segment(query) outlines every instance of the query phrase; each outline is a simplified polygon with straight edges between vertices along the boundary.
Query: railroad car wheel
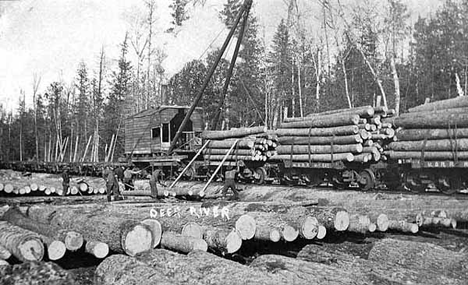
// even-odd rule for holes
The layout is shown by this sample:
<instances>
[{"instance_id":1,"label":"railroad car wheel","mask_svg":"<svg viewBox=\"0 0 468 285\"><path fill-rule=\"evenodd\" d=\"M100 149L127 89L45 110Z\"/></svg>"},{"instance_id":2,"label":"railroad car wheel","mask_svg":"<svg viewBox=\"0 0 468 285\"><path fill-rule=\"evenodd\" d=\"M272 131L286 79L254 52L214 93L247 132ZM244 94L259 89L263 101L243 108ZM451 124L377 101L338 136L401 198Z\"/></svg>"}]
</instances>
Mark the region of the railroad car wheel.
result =
<instances>
[{"instance_id":1,"label":"railroad car wheel","mask_svg":"<svg viewBox=\"0 0 468 285\"><path fill-rule=\"evenodd\" d=\"M409 171L405 176L404 183L405 188L410 191L414 193L421 193L425 192L426 186L427 185L422 184L419 176L417 172L413 171Z\"/></svg>"},{"instance_id":2,"label":"railroad car wheel","mask_svg":"<svg viewBox=\"0 0 468 285\"><path fill-rule=\"evenodd\" d=\"M360 177L359 185L361 190L366 191L372 190L375 186L376 182L376 178L374 173L373 171L369 169L365 169L359 173Z\"/></svg>"},{"instance_id":3,"label":"railroad car wheel","mask_svg":"<svg viewBox=\"0 0 468 285\"><path fill-rule=\"evenodd\" d=\"M256 168L253 177L254 175L254 180L256 184L264 184L265 180L267 177L267 172L264 167L259 167L257 168Z\"/></svg>"},{"instance_id":4,"label":"railroad car wheel","mask_svg":"<svg viewBox=\"0 0 468 285\"><path fill-rule=\"evenodd\" d=\"M443 194L450 195L455 194L458 190L462 188L462 184L461 177L454 177L456 176L451 177L441 176L443 177L439 177L437 186L440 192L445 193Z\"/></svg>"},{"instance_id":5,"label":"railroad car wheel","mask_svg":"<svg viewBox=\"0 0 468 285\"><path fill-rule=\"evenodd\" d=\"M196 171L194 167L193 166L189 167L185 172L184 175L183 175L185 179L192 180L194 180L195 179Z\"/></svg>"},{"instance_id":6,"label":"railroad car wheel","mask_svg":"<svg viewBox=\"0 0 468 285\"><path fill-rule=\"evenodd\" d=\"M342 175L339 173L336 174L332 176L332 181L331 181L334 188L341 190L345 189L349 184L349 183L344 182L343 179Z\"/></svg>"}]
</instances>

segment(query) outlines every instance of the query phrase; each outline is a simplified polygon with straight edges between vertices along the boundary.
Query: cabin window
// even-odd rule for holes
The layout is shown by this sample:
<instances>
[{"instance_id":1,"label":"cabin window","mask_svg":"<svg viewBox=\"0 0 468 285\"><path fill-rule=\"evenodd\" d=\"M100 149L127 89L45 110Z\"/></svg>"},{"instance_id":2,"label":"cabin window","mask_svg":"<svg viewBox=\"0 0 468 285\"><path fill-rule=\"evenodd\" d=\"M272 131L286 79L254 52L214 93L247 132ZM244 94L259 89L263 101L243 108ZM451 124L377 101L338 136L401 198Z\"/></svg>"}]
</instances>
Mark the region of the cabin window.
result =
<instances>
[{"instance_id":1,"label":"cabin window","mask_svg":"<svg viewBox=\"0 0 468 285\"><path fill-rule=\"evenodd\" d=\"M170 132L169 123L163 123L162 126L162 142L165 143L169 143L170 141Z\"/></svg>"},{"instance_id":2,"label":"cabin window","mask_svg":"<svg viewBox=\"0 0 468 285\"><path fill-rule=\"evenodd\" d=\"M151 133L151 138L154 139L159 138L160 136L160 127L155 127L157 128L152 128Z\"/></svg>"}]
</instances>

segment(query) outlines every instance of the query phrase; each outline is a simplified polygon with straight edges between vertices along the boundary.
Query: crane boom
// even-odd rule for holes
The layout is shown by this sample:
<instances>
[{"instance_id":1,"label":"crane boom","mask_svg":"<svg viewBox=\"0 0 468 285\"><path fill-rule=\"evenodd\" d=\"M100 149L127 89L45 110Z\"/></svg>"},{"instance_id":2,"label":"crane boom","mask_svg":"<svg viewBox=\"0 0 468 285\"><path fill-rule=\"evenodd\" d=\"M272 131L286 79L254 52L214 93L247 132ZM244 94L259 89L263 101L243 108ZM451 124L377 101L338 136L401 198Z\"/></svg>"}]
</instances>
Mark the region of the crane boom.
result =
<instances>
[{"instance_id":1,"label":"crane boom","mask_svg":"<svg viewBox=\"0 0 468 285\"><path fill-rule=\"evenodd\" d=\"M234 34L236 29L244 14L248 15L252 4L252 0L245 0L239 11L235 21L215 61L211 67L209 71L207 76L204 81L201 88L198 93L197 96L191 106L178 129L178 130L174 137L168 150L168 155L170 155L174 149L178 140L180 137L184 129L192 114L202 97L204 92L206 89L214 73ZM245 16L244 21L247 20ZM241 39L239 37L239 42Z\"/></svg>"}]
</instances>

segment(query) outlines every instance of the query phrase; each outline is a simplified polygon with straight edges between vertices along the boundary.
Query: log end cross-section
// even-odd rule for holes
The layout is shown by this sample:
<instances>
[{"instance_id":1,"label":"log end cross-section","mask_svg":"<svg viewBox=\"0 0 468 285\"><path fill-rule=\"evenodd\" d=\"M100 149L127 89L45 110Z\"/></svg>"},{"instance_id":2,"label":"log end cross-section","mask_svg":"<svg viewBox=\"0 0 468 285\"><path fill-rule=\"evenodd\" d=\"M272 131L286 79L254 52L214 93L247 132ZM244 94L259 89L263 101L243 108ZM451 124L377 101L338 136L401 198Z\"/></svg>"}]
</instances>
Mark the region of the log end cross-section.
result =
<instances>
[{"instance_id":1,"label":"log end cross-section","mask_svg":"<svg viewBox=\"0 0 468 285\"><path fill-rule=\"evenodd\" d=\"M147 251L151 249L153 245L153 236L150 228L146 225L132 221L127 221L121 225L120 231L121 233L121 246L125 253L131 256L134 256L139 253Z\"/></svg>"}]
</instances>

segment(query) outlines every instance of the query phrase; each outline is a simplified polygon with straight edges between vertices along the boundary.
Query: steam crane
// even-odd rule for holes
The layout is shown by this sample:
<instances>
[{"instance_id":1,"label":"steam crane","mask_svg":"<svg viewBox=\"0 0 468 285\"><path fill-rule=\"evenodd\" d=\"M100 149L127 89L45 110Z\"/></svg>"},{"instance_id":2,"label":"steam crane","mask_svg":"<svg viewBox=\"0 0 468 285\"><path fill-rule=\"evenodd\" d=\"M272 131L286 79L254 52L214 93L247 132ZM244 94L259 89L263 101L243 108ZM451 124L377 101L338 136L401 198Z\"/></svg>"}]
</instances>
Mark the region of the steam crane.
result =
<instances>
[{"instance_id":1,"label":"steam crane","mask_svg":"<svg viewBox=\"0 0 468 285\"><path fill-rule=\"evenodd\" d=\"M173 139L167 152L167 155L171 155L176 147L177 143L186 127L194 111L198 105L210 81L232 38L242 19L242 21L236 45L230 64L221 97L222 99L219 105L217 117L215 120L215 126L224 102L224 101L233 71L243 37L248 18L249 12L252 4L252 0L245 0L239 11L234 23L215 61L211 67L195 99L179 127Z\"/></svg>"}]
</instances>

